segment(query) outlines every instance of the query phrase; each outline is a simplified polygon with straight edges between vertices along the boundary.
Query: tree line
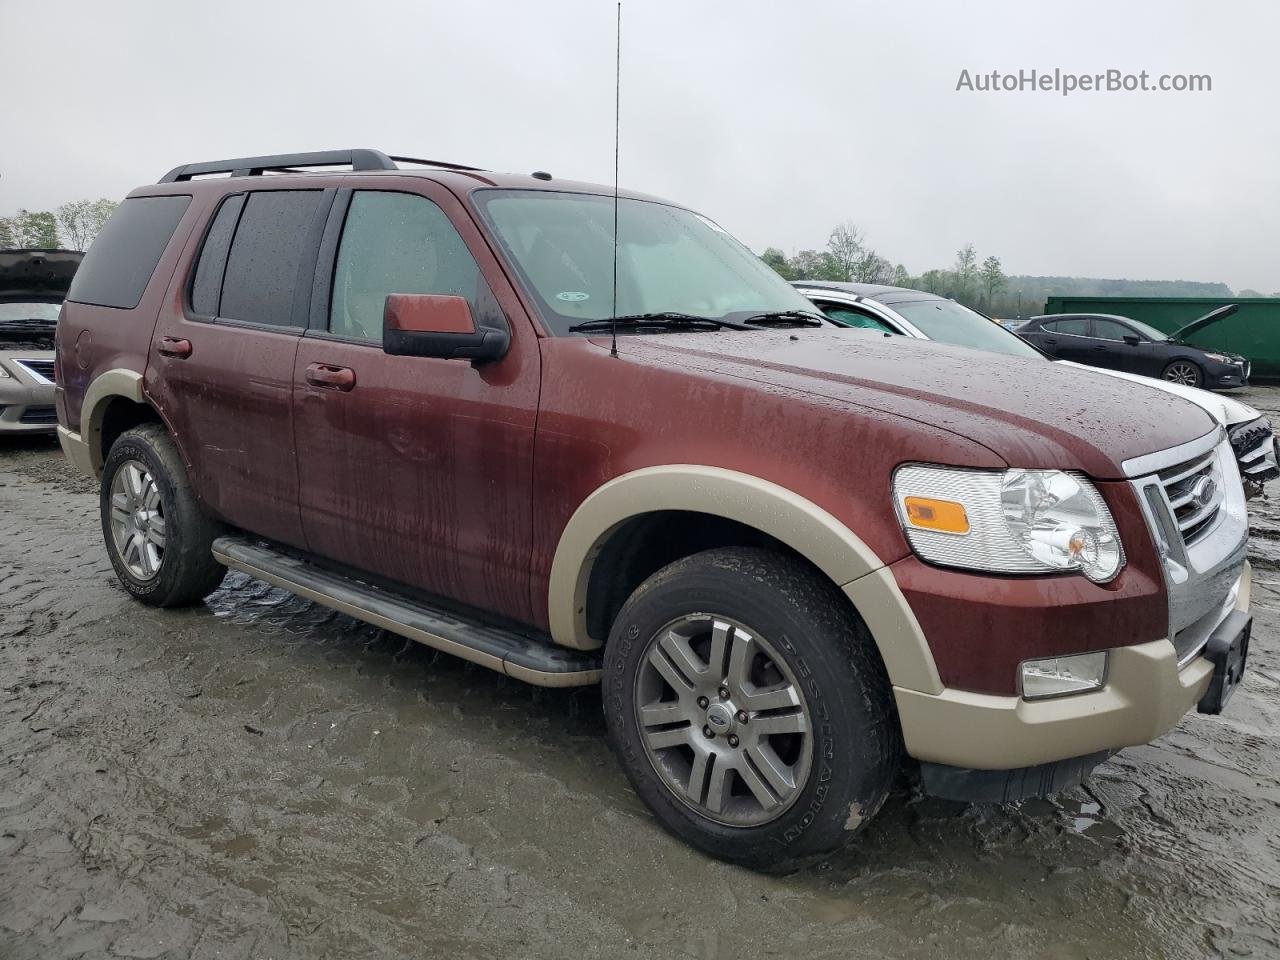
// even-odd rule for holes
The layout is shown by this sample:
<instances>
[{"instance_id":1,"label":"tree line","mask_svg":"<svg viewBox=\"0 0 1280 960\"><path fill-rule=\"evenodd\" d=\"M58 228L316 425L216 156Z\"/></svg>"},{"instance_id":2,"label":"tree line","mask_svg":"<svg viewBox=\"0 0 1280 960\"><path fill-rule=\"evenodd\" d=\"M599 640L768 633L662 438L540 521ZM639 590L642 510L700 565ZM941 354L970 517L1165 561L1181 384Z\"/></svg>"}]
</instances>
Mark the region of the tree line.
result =
<instances>
[{"instance_id":1,"label":"tree line","mask_svg":"<svg viewBox=\"0 0 1280 960\"><path fill-rule=\"evenodd\" d=\"M20 208L15 215L0 218L0 249L13 248L56 248L85 251L118 206L117 201L102 198L95 200L83 199L62 204L53 211L34 211Z\"/></svg>"},{"instance_id":2,"label":"tree line","mask_svg":"<svg viewBox=\"0 0 1280 960\"><path fill-rule=\"evenodd\" d=\"M762 259L785 279L882 284L920 289L954 299L968 306L989 312L1001 302L997 296L1009 286L999 257L991 255L980 262L974 244L967 244L957 252L955 263L950 268L932 269L915 276L901 263L893 264L868 244L864 234L855 224L847 222L833 227L824 250L804 249L789 258L780 248L770 247L761 254Z\"/></svg>"},{"instance_id":3,"label":"tree line","mask_svg":"<svg viewBox=\"0 0 1280 960\"><path fill-rule=\"evenodd\" d=\"M1024 318L1041 313L1049 296L1233 297L1232 289L1227 284L1189 281L1147 281L1061 276L1006 276L999 256L991 255L981 259L973 243L966 244L957 252L953 265L913 274L902 263L893 264L872 247L856 224L845 222L832 229L824 250L804 249L789 257L777 246L765 249L760 258L786 280L809 280L882 284L919 289L953 299L995 317ZM1236 297L1264 296L1255 290L1241 290Z\"/></svg>"}]
</instances>

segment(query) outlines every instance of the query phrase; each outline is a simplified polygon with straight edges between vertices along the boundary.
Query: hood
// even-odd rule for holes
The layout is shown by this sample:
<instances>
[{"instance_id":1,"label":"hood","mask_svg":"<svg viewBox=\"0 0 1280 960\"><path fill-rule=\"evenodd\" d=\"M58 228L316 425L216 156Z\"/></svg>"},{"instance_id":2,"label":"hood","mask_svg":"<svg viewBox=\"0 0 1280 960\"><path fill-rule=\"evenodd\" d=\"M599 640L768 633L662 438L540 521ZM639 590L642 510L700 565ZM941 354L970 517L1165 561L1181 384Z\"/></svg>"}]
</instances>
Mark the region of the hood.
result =
<instances>
[{"instance_id":1,"label":"hood","mask_svg":"<svg viewBox=\"0 0 1280 960\"><path fill-rule=\"evenodd\" d=\"M1260 417L1260 412L1254 408L1230 397L1199 388L1174 383L1123 371L1091 367L1068 361L1054 361L1059 364L1080 370L1119 378L1182 397L1199 406L1211 415L1216 421L1228 427L1251 421Z\"/></svg>"},{"instance_id":2,"label":"hood","mask_svg":"<svg viewBox=\"0 0 1280 960\"><path fill-rule=\"evenodd\" d=\"M1217 423L1201 408L1168 392L1034 358L1020 359L941 343L851 329L743 332L728 331L619 338L619 352L630 360L699 371L706 375L754 381L774 391L792 391L897 416L942 429L985 446L1012 467L1078 469L1097 479L1121 479L1123 461L1191 441L1213 430Z\"/></svg>"},{"instance_id":3,"label":"hood","mask_svg":"<svg viewBox=\"0 0 1280 960\"><path fill-rule=\"evenodd\" d=\"M34 302L61 303L65 298L72 279L84 256L82 252L66 250L42 249L0 249L0 303Z\"/></svg>"},{"instance_id":4,"label":"hood","mask_svg":"<svg viewBox=\"0 0 1280 960\"><path fill-rule=\"evenodd\" d=\"M1171 340L1182 340L1187 336L1235 314L1239 309L1237 304L1229 304L1213 310L1188 324L1174 331L1168 335Z\"/></svg>"}]
</instances>

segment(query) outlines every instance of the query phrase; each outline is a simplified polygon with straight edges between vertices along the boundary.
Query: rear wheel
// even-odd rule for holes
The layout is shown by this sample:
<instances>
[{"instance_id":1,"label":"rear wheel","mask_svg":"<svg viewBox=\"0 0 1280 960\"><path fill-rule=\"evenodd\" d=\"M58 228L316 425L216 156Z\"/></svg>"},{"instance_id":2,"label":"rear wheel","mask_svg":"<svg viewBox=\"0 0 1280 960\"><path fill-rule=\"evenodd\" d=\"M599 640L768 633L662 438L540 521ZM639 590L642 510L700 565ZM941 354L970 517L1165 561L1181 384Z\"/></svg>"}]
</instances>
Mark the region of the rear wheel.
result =
<instances>
[{"instance_id":1,"label":"rear wheel","mask_svg":"<svg viewBox=\"0 0 1280 960\"><path fill-rule=\"evenodd\" d=\"M641 585L620 611L605 651L605 706L611 742L637 792L667 829L713 856L759 868L786 867L844 845L882 805L898 769L900 736L882 663L866 629L833 585L798 561L764 549L734 548L707 551L670 564Z\"/></svg>"},{"instance_id":2,"label":"rear wheel","mask_svg":"<svg viewBox=\"0 0 1280 960\"><path fill-rule=\"evenodd\" d=\"M135 598L150 605L168 607L196 603L219 586L226 570L212 558L211 543L219 532L219 525L202 510L194 494L175 444L160 424L146 424L123 433L114 443L106 459L101 486L100 505L103 533L110 559L123 586Z\"/></svg>"},{"instance_id":3,"label":"rear wheel","mask_svg":"<svg viewBox=\"0 0 1280 960\"><path fill-rule=\"evenodd\" d=\"M1200 387L1203 381L1202 373L1197 364L1188 360L1175 360L1166 366L1162 375L1163 380L1182 385L1194 387Z\"/></svg>"}]
</instances>

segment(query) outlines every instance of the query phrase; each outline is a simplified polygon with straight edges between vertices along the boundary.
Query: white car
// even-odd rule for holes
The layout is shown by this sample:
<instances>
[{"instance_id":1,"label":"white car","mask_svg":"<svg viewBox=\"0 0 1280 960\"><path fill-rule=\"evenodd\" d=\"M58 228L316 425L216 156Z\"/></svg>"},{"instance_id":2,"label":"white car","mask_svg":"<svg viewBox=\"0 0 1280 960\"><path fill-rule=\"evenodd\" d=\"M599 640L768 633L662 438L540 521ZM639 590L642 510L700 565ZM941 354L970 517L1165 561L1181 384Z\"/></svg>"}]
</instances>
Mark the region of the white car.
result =
<instances>
[{"instance_id":1,"label":"white car","mask_svg":"<svg viewBox=\"0 0 1280 960\"><path fill-rule=\"evenodd\" d=\"M0 435L32 433L54 433L57 426L53 340L60 306L84 253L55 249L0 249Z\"/></svg>"},{"instance_id":2,"label":"white car","mask_svg":"<svg viewBox=\"0 0 1280 960\"><path fill-rule=\"evenodd\" d=\"M921 290L871 284L797 281L793 284L836 324L922 339L929 339L1019 356L1040 355L1046 360L1109 376L1118 377L1181 396L1203 408L1227 429L1249 497L1259 494L1265 482L1280 476L1271 423L1255 409L1230 397L1189 386L1120 371L1052 359L998 323L956 302Z\"/></svg>"}]
</instances>

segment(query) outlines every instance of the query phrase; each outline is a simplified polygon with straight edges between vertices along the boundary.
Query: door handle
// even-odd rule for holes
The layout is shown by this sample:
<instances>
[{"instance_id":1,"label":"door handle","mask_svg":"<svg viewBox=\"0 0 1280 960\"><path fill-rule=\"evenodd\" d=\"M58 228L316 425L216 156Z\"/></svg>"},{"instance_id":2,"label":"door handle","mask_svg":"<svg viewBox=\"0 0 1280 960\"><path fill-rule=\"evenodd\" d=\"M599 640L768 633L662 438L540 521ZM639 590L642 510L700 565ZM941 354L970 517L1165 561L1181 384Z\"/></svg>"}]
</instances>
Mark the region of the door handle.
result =
<instances>
[{"instance_id":1,"label":"door handle","mask_svg":"<svg viewBox=\"0 0 1280 960\"><path fill-rule=\"evenodd\" d=\"M157 343L157 352L165 356L181 359L187 359L192 353L193 349L190 340L165 336Z\"/></svg>"},{"instance_id":2,"label":"door handle","mask_svg":"<svg viewBox=\"0 0 1280 960\"><path fill-rule=\"evenodd\" d=\"M1058 341L1056 338L1045 338L1044 343L1051 345L1056 345Z\"/></svg>"},{"instance_id":3,"label":"door handle","mask_svg":"<svg viewBox=\"0 0 1280 960\"><path fill-rule=\"evenodd\" d=\"M305 371L306 380L310 385L324 389L344 391L349 391L355 386L356 380L355 371L349 368L336 366L316 362L308 365Z\"/></svg>"}]
</instances>

